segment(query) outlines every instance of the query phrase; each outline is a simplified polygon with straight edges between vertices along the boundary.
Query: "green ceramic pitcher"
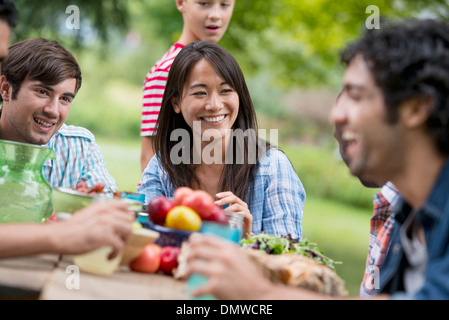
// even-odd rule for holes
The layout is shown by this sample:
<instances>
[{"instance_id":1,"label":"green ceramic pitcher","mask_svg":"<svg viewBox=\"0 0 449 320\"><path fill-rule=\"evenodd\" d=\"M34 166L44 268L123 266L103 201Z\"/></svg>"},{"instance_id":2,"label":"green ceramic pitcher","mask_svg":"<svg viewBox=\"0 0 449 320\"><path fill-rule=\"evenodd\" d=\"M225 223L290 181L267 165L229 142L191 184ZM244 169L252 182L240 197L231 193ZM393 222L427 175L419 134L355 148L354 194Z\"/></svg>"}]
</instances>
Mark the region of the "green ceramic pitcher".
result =
<instances>
[{"instance_id":1,"label":"green ceramic pitcher","mask_svg":"<svg viewBox=\"0 0 449 320\"><path fill-rule=\"evenodd\" d=\"M25 222L43 222L52 215L52 189L43 176L42 171L43 165L46 159L55 159L55 154L53 150L49 148L31 144L27 144L4 140L0 140L0 223Z\"/></svg>"}]
</instances>

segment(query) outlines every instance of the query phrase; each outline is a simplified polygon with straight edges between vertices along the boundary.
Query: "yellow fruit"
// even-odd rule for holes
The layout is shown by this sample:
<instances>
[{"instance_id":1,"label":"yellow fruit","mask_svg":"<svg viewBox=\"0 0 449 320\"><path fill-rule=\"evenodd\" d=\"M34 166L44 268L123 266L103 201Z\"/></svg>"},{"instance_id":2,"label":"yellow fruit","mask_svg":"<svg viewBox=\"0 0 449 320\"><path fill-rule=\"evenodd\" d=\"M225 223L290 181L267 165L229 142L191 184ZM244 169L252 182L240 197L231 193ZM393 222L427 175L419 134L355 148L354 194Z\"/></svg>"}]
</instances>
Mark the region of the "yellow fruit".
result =
<instances>
[{"instance_id":1,"label":"yellow fruit","mask_svg":"<svg viewBox=\"0 0 449 320\"><path fill-rule=\"evenodd\" d=\"M133 232L140 231L138 230L142 229L142 225L139 222L135 221L134 221L132 225Z\"/></svg>"},{"instance_id":2,"label":"yellow fruit","mask_svg":"<svg viewBox=\"0 0 449 320\"><path fill-rule=\"evenodd\" d=\"M201 218L195 211L188 207L184 206L176 206L169 211L166 217L166 227L186 231L196 231L200 230L202 222Z\"/></svg>"}]
</instances>

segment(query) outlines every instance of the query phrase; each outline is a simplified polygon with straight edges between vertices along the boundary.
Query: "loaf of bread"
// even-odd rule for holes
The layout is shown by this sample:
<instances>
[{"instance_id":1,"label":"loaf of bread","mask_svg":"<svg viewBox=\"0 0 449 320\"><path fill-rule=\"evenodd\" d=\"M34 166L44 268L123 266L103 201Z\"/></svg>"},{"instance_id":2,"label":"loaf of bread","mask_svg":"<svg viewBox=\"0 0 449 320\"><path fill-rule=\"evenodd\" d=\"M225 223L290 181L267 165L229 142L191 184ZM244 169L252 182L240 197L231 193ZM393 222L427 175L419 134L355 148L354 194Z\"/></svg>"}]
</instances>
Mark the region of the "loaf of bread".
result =
<instances>
[{"instance_id":1,"label":"loaf of bread","mask_svg":"<svg viewBox=\"0 0 449 320\"><path fill-rule=\"evenodd\" d=\"M280 254L278 255L267 254L263 251L246 248L242 248L260 268L265 275L272 281L302 288L328 295L336 297L344 297L348 295L345 289L344 282L333 270L326 266L317 262L311 258L291 253Z\"/></svg>"},{"instance_id":2,"label":"loaf of bread","mask_svg":"<svg viewBox=\"0 0 449 320\"><path fill-rule=\"evenodd\" d=\"M246 247L239 248L248 255L259 267L264 275L274 282L283 283L287 285L300 287L305 289L335 297L343 297L347 296L347 291L345 290L344 281L330 268L318 262L311 258L292 253L278 254L268 254L263 251ZM188 250L188 245L186 241L182 246L180 255L178 257L178 266L174 274L175 279L185 279L185 257Z\"/></svg>"}]
</instances>

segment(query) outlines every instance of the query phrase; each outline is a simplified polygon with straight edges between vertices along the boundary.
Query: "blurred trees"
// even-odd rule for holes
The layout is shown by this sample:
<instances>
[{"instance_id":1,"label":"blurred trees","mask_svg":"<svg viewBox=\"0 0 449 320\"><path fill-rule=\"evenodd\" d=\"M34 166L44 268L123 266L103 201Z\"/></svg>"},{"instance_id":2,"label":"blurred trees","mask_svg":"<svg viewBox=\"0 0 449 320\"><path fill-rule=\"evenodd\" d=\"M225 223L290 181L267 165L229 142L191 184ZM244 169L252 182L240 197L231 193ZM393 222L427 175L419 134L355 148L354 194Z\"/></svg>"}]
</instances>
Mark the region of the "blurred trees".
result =
<instances>
[{"instance_id":1,"label":"blurred trees","mask_svg":"<svg viewBox=\"0 0 449 320\"><path fill-rule=\"evenodd\" d=\"M43 0L36 1L23 0L14 0L19 13L19 21L18 26L14 29L15 40L20 40L29 37L45 37L59 40L63 39L67 39L73 46L80 47L85 43L86 36L90 36L92 32L101 41L109 41L110 32L115 29L120 30L126 30L129 26L129 19L130 21L128 6L129 1L123 0ZM66 22L69 17L70 21L71 12L65 10L70 6L76 6L79 10L80 29L67 29Z\"/></svg>"},{"instance_id":2,"label":"blurred trees","mask_svg":"<svg viewBox=\"0 0 449 320\"><path fill-rule=\"evenodd\" d=\"M381 15L396 19L406 17L436 16L449 19L448 0L347 0L343 1L327 0L278 0L274 1L258 0L237 0L230 27L220 43L234 55L247 75L265 73L270 75L272 84L286 88L302 86L332 85L340 82L339 58L338 53L346 42L354 40L365 27L365 22L372 13L366 13L366 8L371 5L377 5ZM181 18L172 0L158 1L146 0L145 5L145 15L148 19L158 21L155 25L155 32L160 35L167 47L178 38L182 25Z\"/></svg>"},{"instance_id":3,"label":"blurred trees","mask_svg":"<svg viewBox=\"0 0 449 320\"><path fill-rule=\"evenodd\" d=\"M337 84L340 77L338 53L345 43L354 39L365 26L365 22L370 15L365 9L370 5L375 5L379 8L380 14L394 19L411 16L435 16L449 19L448 0L347 0L343 1L327 0L278 0L274 1L258 0L237 0L233 18L227 33L220 43L236 57L246 74L268 73L274 85L285 87L328 85ZM37 1L15 0L20 14L19 26L14 30L18 40L31 36L41 36L55 38L78 47L89 45L88 38L107 43L113 35L136 27L143 36L155 36L168 48L179 36L182 26L182 17L175 7L174 0L143 0L137 1L115 0L41 0ZM81 29L69 30L64 26L69 15L65 10L70 5L76 5L80 10Z\"/></svg>"},{"instance_id":4,"label":"blurred trees","mask_svg":"<svg viewBox=\"0 0 449 320\"><path fill-rule=\"evenodd\" d=\"M338 53L347 42L354 40L365 27L365 22L372 13L366 13L368 6L375 5L379 8L380 14L394 19L411 16L420 16L424 13L449 18L449 12L446 0L348 0L341 1L329 0L279 0L275 1L254 0L250 1L237 1L235 12L229 31L229 37L225 37L222 45L230 49L250 73L262 69L268 68L275 82L285 87L306 86L339 83L341 75L338 73L339 59Z\"/></svg>"}]
</instances>

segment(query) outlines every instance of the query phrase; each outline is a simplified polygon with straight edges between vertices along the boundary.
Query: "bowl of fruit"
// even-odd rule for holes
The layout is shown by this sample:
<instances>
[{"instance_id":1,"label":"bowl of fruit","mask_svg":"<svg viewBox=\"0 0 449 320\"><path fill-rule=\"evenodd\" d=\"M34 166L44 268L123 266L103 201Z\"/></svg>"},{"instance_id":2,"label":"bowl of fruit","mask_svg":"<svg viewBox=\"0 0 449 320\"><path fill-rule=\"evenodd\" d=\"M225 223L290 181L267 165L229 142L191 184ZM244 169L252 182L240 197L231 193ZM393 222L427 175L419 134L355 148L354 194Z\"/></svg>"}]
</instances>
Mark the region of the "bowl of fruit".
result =
<instances>
[{"instance_id":1,"label":"bowl of fruit","mask_svg":"<svg viewBox=\"0 0 449 320\"><path fill-rule=\"evenodd\" d=\"M192 232L178 230L157 225L150 221L142 224L143 227L148 229L159 233L159 237L154 243L162 247L167 246L177 247L181 247L182 243L185 241L187 241Z\"/></svg>"},{"instance_id":2,"label":"bowl of fruit","mask_svg":"<svg viewBox=\"0 0 449 320\"><path fill-rule=\"evenodd\" d=\"M182 243L187 240L192 233L200 231L203 221L212 221L220 223L228 223L228 219L226 214L219 206L215 205L214 200L207 192L200 190L196 190L186 187L180 187L175 191L173 201L164 196L157 196L150 200L146 207L148 215L148 222L142 223L143 227L151 229L159 233L159 237L155 243L161 246L170 246L181 247Z\"/></svg>"}]
</instances>

